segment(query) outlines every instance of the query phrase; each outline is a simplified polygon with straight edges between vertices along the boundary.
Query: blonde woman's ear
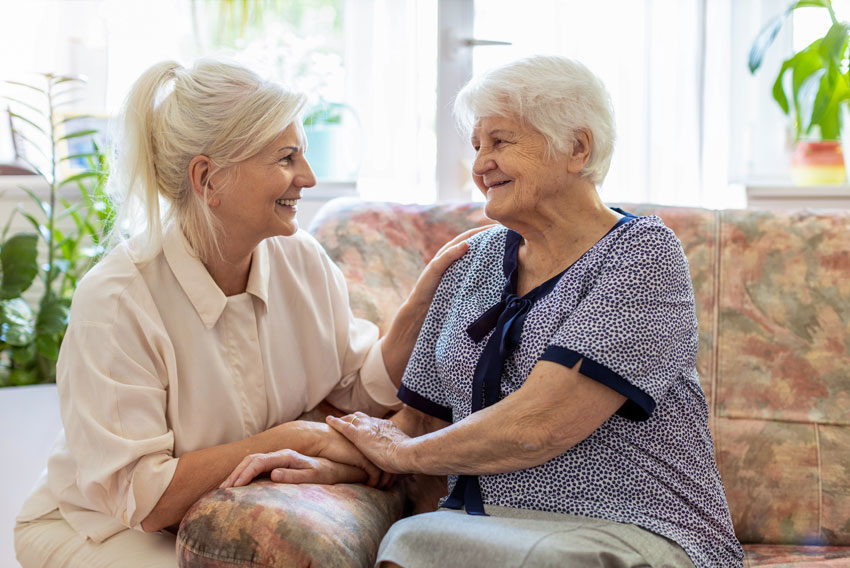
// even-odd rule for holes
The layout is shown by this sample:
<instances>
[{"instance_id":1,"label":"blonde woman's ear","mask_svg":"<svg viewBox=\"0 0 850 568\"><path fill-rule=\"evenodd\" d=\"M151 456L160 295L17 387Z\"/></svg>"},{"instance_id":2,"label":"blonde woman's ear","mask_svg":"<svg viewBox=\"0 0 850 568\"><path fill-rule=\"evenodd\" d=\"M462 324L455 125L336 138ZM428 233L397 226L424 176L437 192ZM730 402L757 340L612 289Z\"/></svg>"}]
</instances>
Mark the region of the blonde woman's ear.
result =
<instances>
[{"instance_id":1,"label":"blonde woman's ear","mask_svg":"<svg viewBox=\"0 0 850 568\"><path fill-rule=\"evenodd\" d=\"M190 161L189 168L189 176L192 187L192 189L198 197L205 200L209 206L213 207L218 205L219 201L218 197L214 195L214 188L211 181L212 162L209 157L202 155L197 155Z\"/></svg>"}]
</instances>

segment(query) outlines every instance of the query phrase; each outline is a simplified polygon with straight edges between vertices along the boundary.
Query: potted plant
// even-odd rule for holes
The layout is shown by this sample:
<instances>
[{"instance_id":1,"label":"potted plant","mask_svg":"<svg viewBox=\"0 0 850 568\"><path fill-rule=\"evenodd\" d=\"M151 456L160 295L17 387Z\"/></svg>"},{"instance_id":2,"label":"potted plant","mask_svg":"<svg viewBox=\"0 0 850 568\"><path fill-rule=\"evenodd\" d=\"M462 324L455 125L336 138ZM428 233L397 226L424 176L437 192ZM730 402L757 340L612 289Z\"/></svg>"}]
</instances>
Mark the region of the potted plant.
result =
<instances>
[{"instance_id":1,"label":"potted plant","mask_svg":"<svg viewBox=\"0 0 850 568\"><path fill-rule=\"evenodd\" d=\"M796 9L811 8L826 10L831 23L825 34L783 61L773 86L772 93L774 99L785 114L793 119L795 143L791 158L791 175L796 184L809 185L844 183L846 176L841 149L842 108L850 96L850 80L846 61L850 28L846 22L839 21L836 17L831 0L796 0L789 5L784 12L767 24L757 36L750 51L748 64L751 73L755 73L761 66L765 53L786 21Z\"/></svg>"},{"instance_id":2,"label":"potted plant","mask_svg":"<svg viewBox=\"0 0 850 568\"><path fill-rule=\"evenodd\" d=\"M43 73L39 85L6 81L7 85L23 89L35 97L4 96L9 105L7 110L17 142L17 157L48 185L45 197L30 188L22 187L36 206L36 213L32 214L19 207L12 211L0 237L0 386L21 385L54 382L56 359L67 325L71 297L78 281L104 251L102 240L110 228L112 211L104 190L108 163L93 138L97 130L84 127L88 115L63 115L60 111L83 79ZM34 232L9 235L12 218L17 215L24 216ZM72 201L61 195L60 189L75 187L79 195ZM89 138L88 151L80 151L77 142ZM69 172L65 164L77 163L77 169Z\"/></svg>"},{"instance_id":3,"label":"potted plant","mask_svg":"<svg viewBox=\"0 0 850 568\"><path fill-rule=\"evenodd\" d=\"M353 108L343 103L322 101L308 109L303 120L303 124L307 140L307 156L317 179L324 181L353 181L357 178L360 150L352 148L359 135L359 120ZM345 126L346 116L352 121L353 129Z\"/></svg>"}]
</instances>

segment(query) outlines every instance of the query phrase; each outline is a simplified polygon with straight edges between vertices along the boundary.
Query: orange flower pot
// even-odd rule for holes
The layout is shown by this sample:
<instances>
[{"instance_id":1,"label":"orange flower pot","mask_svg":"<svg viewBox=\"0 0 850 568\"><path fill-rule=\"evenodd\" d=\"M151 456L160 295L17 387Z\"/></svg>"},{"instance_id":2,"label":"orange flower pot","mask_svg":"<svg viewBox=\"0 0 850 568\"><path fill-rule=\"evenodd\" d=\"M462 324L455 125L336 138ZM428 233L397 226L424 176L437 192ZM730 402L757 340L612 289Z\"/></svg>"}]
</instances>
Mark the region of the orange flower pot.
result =
<instances>
[{"instance_id":1,"label":"orange flower pot","mask_svg":"<svg viewBox=\"0 0 850 568\"><path fill-rule=\"evenodd\" d=\"M793 182L798 185L835 185L845 183L847 177L840 141L798 141L791 156L791 177Z\"/></svg>"}]
</instances>

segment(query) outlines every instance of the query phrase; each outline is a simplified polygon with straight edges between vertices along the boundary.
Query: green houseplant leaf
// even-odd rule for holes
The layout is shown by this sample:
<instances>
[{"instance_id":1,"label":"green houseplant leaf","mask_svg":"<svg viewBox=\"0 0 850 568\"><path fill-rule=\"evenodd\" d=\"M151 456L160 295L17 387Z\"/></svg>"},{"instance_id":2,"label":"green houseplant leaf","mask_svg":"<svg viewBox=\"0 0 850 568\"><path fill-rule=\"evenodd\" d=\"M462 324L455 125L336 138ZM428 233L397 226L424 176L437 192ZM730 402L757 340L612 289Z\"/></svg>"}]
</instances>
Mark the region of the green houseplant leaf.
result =
<instances>
[{"instance_id":1,"label":"green houseplant leaf","mask_svg":"<svg viewBox=\"0 0 850 568\"><path fill-rule=\"evenodd\" d=\"M37 352L46 358L54 360L58 357L58 352L62 336L67 326L70 304L68 300L56 297L50 294L42 300L35 326Z\"/></svg>"},{"instance_id":2,"label":"green houseplant leaf","mask_svg":"<svg viewBox=\"0 0 850 568\"><path fill-rule=\"evenodd\" d=\"M767 50L773 42L788 18L796 9L806 7L818 7L828 9L832 15L833 23L835 19L830 0L798 0L791 3L782 13L771 20L760 32L754 41L748 56L748 66L751 73L753 73L761 66L765 54Z\"/></svg>"},{"instance_id":3,"label":"green houseplant leaf","mask_svg":"<svg viewBox=\"0 0 850 568\"><path fill-rule=\"evenodd\" d=\"M822 140L839 140L841 127L840 112L842 102L850 98L850 83L846 70L846 60L850 35L850 25L837 20L830 0L799 0L790 4L784 12L769 22L758 35L751 49L748 64L751 72L755 72L762 64L764 54L791 13L798 8L820 8L828 11L832 24L823 37L817 39L803 49L784 60L772 88L772 96L784 113L794 118L796 140L815 134L815 125ZM786 79L790 71L790 82Z\"/></svg>"},{"instance_id":4,"label":"green houseplant leaf","mask_svg":"<svg viewBox=\"0 0 850 568\"><path fill-rule=\"evenodd\" d=\"M34 315L29 305L21 298L11 298L13 299L0 300L0 329L2 329L2 340L11 346L20 347L26 346L33 342L35 336Z\"/></svg>"},{"instance_id":5,"label":"green houseplant leaf","mask_svg":"<svg viewBox=\"0 0 850 568\"><path fill-rule=\"evenodd\" d=\"M48 186L47 196L22 186L36 207L33 213L17 207L9 217L0 236L0 265L2 272L0 283L0 386L30 384L55 381L57 356L68 324L71 297L80 278L104 252L102 244L112 221L112 210L104 189L108 168L107 158L92 138L99 132L82 121L91 117L84 115L69 115L58 112L76 92L79 78L45 74L40 77L46 88L20 83L8 83L28 88L30 97L3 97L10 104L6 110L14 132L20 127L48 139L40 144L37 135L20 139L46 159L46 163L33 168ZM24 217L37 233L7 236L14 214ZM40 300L29 302L23 296L37 276L41 283ZM73 186L80 190L77 199L70 199L57 193L64 184L63 193ZM92 150L86 150L87 138L91 138ZM73 152L63 155L62 150L73 147ZM24 155L18 155L23 162L28 161ZM68 165L73 162L75 170L69 170ZM43 104L37 104L39 95Z\"/></svg>"},{"instance_id":6,"label":"green houseplant leaf","mask_svg":"<svg viewBox=\"0 0 850 568\"><path fill-rule=\"evenodd\" d=\"M29 288L38 273L37 254L37 235L20 234L12 237L4 243L0 252L0 266L2 266L2 280L0 284L0 298L5 299L16 298Z\"/></svg>"}]
</instances>

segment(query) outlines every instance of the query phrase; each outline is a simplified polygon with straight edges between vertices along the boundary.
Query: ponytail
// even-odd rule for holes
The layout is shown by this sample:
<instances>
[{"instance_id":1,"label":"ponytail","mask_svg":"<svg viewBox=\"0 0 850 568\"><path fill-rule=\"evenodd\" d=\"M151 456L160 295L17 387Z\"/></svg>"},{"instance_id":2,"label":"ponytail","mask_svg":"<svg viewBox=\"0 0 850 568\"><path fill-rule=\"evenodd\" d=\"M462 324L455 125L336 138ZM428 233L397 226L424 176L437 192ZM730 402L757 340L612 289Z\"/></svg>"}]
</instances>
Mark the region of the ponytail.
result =
<instances>
[{"instance_id":1,"label":"ponytail","mask_svg":"<svg viewBox=\"0 0 850 568\"><path fill-rule=\"evenodd\" d=\"M155 65L143 73L133 85L124 103L115 138L118 143L107 187L117 211L109 241L114 246L128 235L143 235L132 252L139 262L153 257L161 246L162 226L162 216L159 196L160 192L155 162L154 133L154 116L158 93L167 82L173 78L180 65L172 61L166 61Z\"/></svg>"}]
</instances>

